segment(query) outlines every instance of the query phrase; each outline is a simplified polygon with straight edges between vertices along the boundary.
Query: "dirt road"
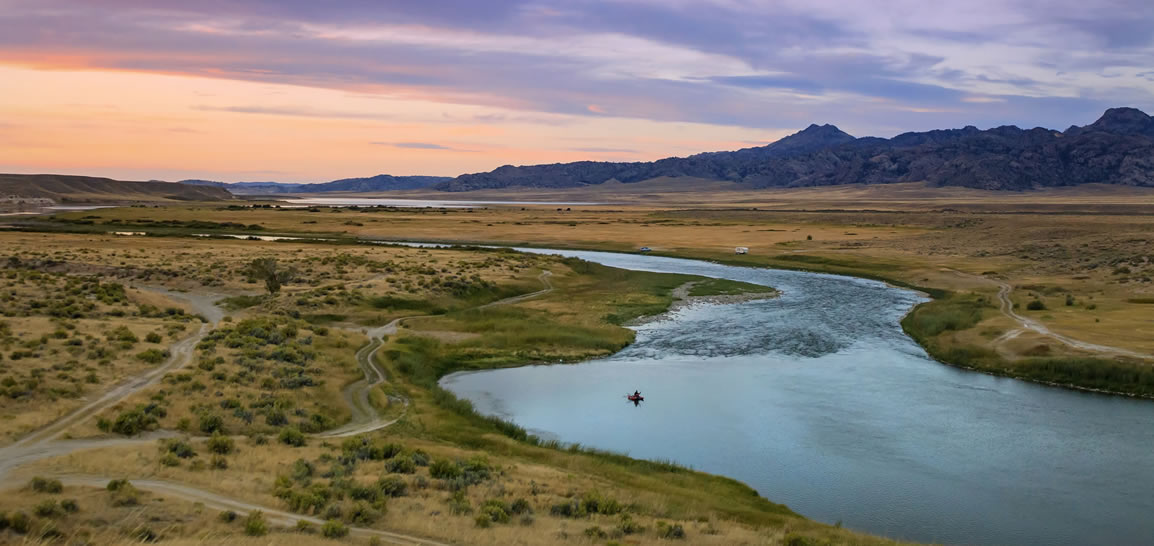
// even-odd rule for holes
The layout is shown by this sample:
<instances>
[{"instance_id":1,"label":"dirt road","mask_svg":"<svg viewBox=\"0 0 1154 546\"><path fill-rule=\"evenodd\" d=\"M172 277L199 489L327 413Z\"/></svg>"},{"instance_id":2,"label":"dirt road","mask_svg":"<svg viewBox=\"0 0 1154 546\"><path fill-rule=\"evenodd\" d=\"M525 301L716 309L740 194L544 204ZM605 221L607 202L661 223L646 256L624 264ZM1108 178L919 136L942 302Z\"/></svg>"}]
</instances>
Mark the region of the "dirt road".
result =
<instances>
[{"instance_id":1,"label":"dirt road","mask_svg":"<svg viewBox=\"0 0 1154 546\"><path fill-rule=\"evenodd\" d=\"M148 479L130 480L133 486L166 497L201 503L211 509L222 511L232 510L241 513L247 513L260 510L271 523L287 527L295 526L298 521L306 521L319 526L325 523L323 519L298 514L233 499L207 491L185 485L161 480ZM350 534L356 536L375 537L392 544L411 546L449 546L444 543L398 533L366 528L350 527ZM57 476L64 485L74 486L103 487L113 478L85 475L66 475Z\"/></svg>"},{"instance_id":2,"label":"dirt road","mask_svg":"<svg viewBox=\"0 0 1154 546\"><path fill-rule=\"evenodd\" d=\"M0 458L11 455L12 450L57 439L69 428L89 417L97 414L160 380L168 373L184 366L190 362L197 344L211 331L214 325L223 318L225 312L214 303L220 298L220 294L204 293L197 294L177 292L157 287L142 286L135 288L160 294L189 303L196 313L207 318L210 322L201 324L198 330L192 335L169 346L170 357L161 365L148 371L142 375L124 381L105 392L95 399L42 428L27 435L10 445L0 450Z\"/></svg>"},{"instance_id":3,"label":"dirt road","mask_svg":"<svg viewBox=\"0 0 1154 546\"><path fill-rule=\"evenodd\" d=\"M1142 359L1154 359L1154 355L1147 354L1116 347L1085 342L1054 332L1039 322L1018 314L1014 309L1013 301L1010 296L1013 288L1010 284L1000 280L950 269L954 273L992 283L998 286L997 296L1000 303L1000 312L1018 324L1018 328L1007 332L995 340L995 344L1000 344L1013 339L1026 330L1048 337L1076 349L1113 356L1119 356Z\"/></svg>"}]
</instances>

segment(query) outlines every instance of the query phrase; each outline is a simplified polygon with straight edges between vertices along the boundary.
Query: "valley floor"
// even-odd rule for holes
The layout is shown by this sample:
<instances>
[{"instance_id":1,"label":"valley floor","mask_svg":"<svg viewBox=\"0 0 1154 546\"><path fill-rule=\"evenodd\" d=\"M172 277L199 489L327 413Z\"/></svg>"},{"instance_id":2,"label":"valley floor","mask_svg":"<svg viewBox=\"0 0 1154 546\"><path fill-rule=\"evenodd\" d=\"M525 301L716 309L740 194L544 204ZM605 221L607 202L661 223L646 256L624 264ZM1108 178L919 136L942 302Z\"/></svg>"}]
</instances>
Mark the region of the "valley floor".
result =
<instances>
[{"instance_id":1,"label":"valley floor","mask_svg":"<svg viewBox=\"0 0 1154 546\"><path fill-rule=\"evenodd\" d=\"M804 519L735 481L681 467L540 441L514 425L484 417L436 385L436 379L453 370L579 360L612 353L632 341L633 332L618 325L668 308L679 286L692 298L768 296L763 287L674 275L622 271L575 260L483 249L443 249L80 233L4 232L3 305L2 417L9 436L0 450L0 538L44 542L236 541L270 534L278 543L344 542L414 544L664 543L676 539L698 544L890 543ZM264 295L250 268L252 259L263 257L297 273L279 294Z\"/></svg>"},{"instance_id":2,"label":"valley floor","mask_svg":"<svg viewBox=\"0 0 1154 546\"><path fill-rule=\"evenodd\" d=\"M672 202L652 203L639 194L607 206L496 206L481 209L293 208L235 203L81 211L17 221L4 233L4 317L2 349L4 476L16 488L36 475L59 477L63 495L99 517L72 517L52 483L0 498L8 532L58 536L201 538L272 532L287 541L315 533L408 543L650 543L685 535L694 543L765 544L875 543L885 541L808 521L735 482L670 465L542 443L517 427L478 415L435 383L451 371L577 360L610 354L633 340L623 323L670 308L675 290L699 297L745 297L754 287L724 286L685 276L621 271L573 260L477 248L434 249L356 244L358 240L474 243L637 252L712 260L743 266L802 269L874 278L921 290L934 298L908 314L902 325L932 355L949 364L1068 387L1154 397L1154 240L1154 217L1142 212L1150 196L1140 192L1093 198L1079 192L1011 195L896 188L799 190L742 197L742 192L681 195ZM248 264L261 256L297 273L281 293L267 296ZM156 506L165 496L196 504L168 503L151 524L133 520L133 506ZM93 489L114 476L137 481L128 494ZM264 516L216 517L259 507Z\"/></svg>"}]
</instances>

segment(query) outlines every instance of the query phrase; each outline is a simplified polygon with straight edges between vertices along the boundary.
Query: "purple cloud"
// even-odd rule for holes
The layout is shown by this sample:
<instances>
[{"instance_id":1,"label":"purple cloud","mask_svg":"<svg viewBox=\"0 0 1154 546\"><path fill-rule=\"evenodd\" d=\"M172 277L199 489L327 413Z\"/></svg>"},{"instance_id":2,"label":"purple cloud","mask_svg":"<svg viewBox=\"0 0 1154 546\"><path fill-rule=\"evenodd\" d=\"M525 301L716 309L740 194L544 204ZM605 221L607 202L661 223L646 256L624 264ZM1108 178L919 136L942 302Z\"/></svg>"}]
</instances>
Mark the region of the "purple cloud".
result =
<instances>
[{"instance_id":1,"label":"purple cloud","mask_svg":"<svg viewBox=\"0 0 1154 546\"><path fill-rule=\"evenodd\" d=\"M398 148L410 149L433 150L456 150L454 148L433 143L415 142L373 142L372 144L377 145L390 146Z\"/></svg>"},{"instance_id":2,"label":"purple cloud","mask_svg":"<svg viewBox=\"0 0 1154 546\"><path fill-rule=\"evenodd\" d=\"M189 74L340 89L394 91L450 102L507 107L524 112L521 119L555 123L547 114L600 115L771 128L801 127L815 121L835 123L856 134L888 134L943 126L1015 124L1059 128L1093 119L1107 106L1130 105L1150 110L1154 104L1149 72L1154 55L1154 3L1144 0L1110 0L1092 5L1072 0L984 0L945 4L904 1L764 0L732 1L632 0L597 1L530 0L389 2L362 0L199 0L109 0L97 6L82 0L11 0L0 15L0 61L19 62L32 58L83 58L94 68ZM263 114L375 119L371 114L344 113L298 107L238 106L229 111Z\"/></svg>"}]
</instances>

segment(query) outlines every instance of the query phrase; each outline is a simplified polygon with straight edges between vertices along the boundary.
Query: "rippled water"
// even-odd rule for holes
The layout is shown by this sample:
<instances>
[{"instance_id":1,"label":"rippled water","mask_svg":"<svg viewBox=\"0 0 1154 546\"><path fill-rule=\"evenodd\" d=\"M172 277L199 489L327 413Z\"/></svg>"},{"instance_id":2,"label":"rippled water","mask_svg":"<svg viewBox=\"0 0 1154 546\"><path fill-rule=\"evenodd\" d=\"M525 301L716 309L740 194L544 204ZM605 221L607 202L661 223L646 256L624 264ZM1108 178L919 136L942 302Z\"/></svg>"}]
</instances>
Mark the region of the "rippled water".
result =
<instances>
[{"instance_id":1,"label":"rippled water","mask_svg":"<svg viewBox=\"0 0 1154 546\"><path fill-rule=\"evenodd\" d=\"M569 255L628 269L698 274L764 284L784 290L779 299L724 306L699 306L679 311L672 319L639 327L636 343L610 358L574 365L538 366L459 374L444 378L443 386L474 402L481 411L510 419L540 435L654 459L671 459L701 470L737 478L807 517L895 538L957 544L1154 544L1154 402L1074 392L959 370L934 362L900 330L899 319L922 297L873 281L807 273L733 267L688 260L606 253L522 249ZM637 388L647 399L637 408L623 398Z\"/></svg>"}]
</instances>

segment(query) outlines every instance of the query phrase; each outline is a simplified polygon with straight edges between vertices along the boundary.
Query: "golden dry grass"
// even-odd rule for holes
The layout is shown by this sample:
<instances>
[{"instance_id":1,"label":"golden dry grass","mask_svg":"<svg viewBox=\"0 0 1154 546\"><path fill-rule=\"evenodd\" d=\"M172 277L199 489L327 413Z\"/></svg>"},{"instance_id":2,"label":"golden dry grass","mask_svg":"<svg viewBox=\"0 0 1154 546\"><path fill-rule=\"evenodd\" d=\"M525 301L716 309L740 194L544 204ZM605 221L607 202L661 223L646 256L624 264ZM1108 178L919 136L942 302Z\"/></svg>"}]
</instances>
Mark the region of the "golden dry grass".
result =
<instances>
[{"instance_id":1,"label":"golden dry grass","mask_svg":"<svg viewBox=\"0 0 1154 546\"><path fill-rule=\"evenodd\" d=\"M103 488L68 486L57 494L35 492L26 487L0 492L0 513L11 515L20 511L30 518L29 532L21 534L11 531L0 531L0 542L7 544L33 545L50 544L140 544L144 532L151 532L167 543L172 539L188 544L209 544L232 540L237 535L236 529L220 522L217 513L195 503L162 498L143 491L139 493L139 505L114 506L108 491ZM74 500L80 509L73 514L59 509L51 516L36 515L36 507L41 503ZM54 538L44 535L48 528L59 534Z\"/></svg>"},{"instance_id":2,"label":"golden dry grass","mask_svg":"<svg viewBox=\"0 0 1154 546\"><path fill-rule=\"evenodd\" d=\"M186 315L139 316L139 310L149 305L158 310L168 307L183 308L179 303L160 295L129 290L122 304L105 304L84 295L84 289L67 288L64 275L38 274L32 275L12 275L0 280L5 318L0 336L0 386L0 437L6 443L82 405L85 399L126 378L135 376L156 366L156 362L147 362L136 356L147 350L165 351L170 344L188 337L200 324ZM72 292L77 292L77 304L67 307L53 306ZM123 335L131 336L131 341L120 340ZM121 317L109 313L127 313Z\"/></svg>"},{"instance_id":3,"label":"golden dry grass","mask_svg":"<svg viewBox=\"0 0 1154 546\"><path fill-rule=\"evenodd\" d=\"M435 458L463 459L486 455L499 469L498 477L468 489L466 497L475 510L487 499L527 499L534 512L530 522L515 521L478 530L472 514L451 515L449 508L452 495L423 469L410 476L400 476L410 484L407 496L388 499L386 514L371 527L459 544L551 544L559 542L591 543L584 530L597 526L610 533L620 521L620 517L596 515L577 519L550 516L550 507L592 492L631 505L631 518L650 532L626 536L623 543L649 545L670 544L652 534L659 521L683 525L692 544L777 545L791 531L832 538L836 543L889 544L793 517L780 517L778 525L756 526L735 521L707 507L671 503L670 493L660 488L650 489L627 485L602 475L597 465L590 466L579 457L559 452L545 464L506 458L494 458L490 453L394 434L385 431L384 436L411 449L421 449ZM238 452L229 456L228 470L193 470L188 463L174 468L159 464L160 449L120 448L98 449L35 463L22 469L20 476L50 475L64 468L73 473L159 480L180 483L262 506L284 510L284 506L272 493L276 475L287 475L294 460L315 460L332 450L317 442L303 448L277 449L240 442ZM382 463L367 461L359 465L351 480L369 484L384 474ZM229 529L208 525L223 537ZM202 445L200 458L208 456ZM416 485L423 480L428 486Z\"/></svg>"}]
</instances>

